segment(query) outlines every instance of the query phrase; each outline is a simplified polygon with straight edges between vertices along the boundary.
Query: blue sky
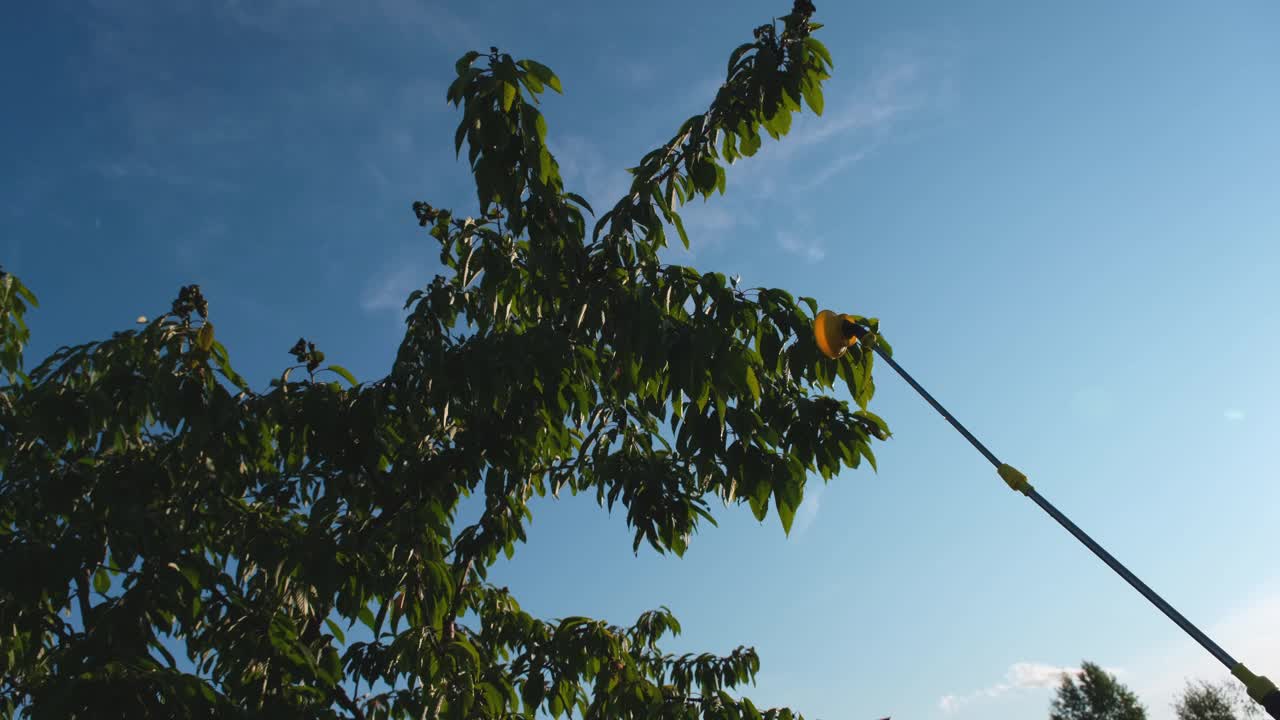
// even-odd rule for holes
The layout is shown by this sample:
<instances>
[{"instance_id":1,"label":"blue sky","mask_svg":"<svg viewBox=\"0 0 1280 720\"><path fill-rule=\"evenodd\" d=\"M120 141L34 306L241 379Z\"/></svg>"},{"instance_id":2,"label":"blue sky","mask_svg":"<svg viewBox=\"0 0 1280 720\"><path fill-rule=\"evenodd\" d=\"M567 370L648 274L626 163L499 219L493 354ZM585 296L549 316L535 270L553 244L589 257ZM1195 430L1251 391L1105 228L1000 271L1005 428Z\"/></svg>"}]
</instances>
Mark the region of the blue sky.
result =
<instances>
[{"instance_id":1,"label":"blue sky","mask_svg":"<svg viewBox=\"0 0 1280 720\"><path fill-rule=\"evenodd\" d=\"M1280 571L1270 567L1280 530L1265 518L1280 501L1279 408L1280 128L1280 6L1261 1L1224 3L817 3L822 37L837 59L824 117L798 123L789 138L730 170L728 194L688 209L693 248L670 258L811 296L834 309L879 316L900 360L999 455L1027 471L1039 489L1252 669L1280 677ZM491 45L553 66L567 90L544 105L567 185L603 205L626 182L623 170L712 97L729 50L788 3L423 3L412 0L183 2L100 1L24 4L0 29L5 112L0 115L0 260L39 294L32 360L60 344L103 336L164 309L182 283L203 285L220 332L244 373L262 384L288 362L286 350L302 334L365 380L385 373L398 343L402 297L432 277L434 254L411 217L412 200L468 211L474 194L450 144L456 118L443 99L457 54ZM754 644L764 657L756 698L823 718L1016 718L1046 716L1054 671L1090 659L1116 671L1161 719L1184 676L1219 676L1210 658L1037 510L1003 486L977 454L882 366L875 406L897 433L880 451L880 469L812 483L791 538L741 509L726 510L682 560L632 553L626 525L581 497L539 503L528 546L494 575L540 615L586 614L623 622L660 603L674 608L687 630L672 648L722 651Z\"/></svg>"}]
</instances>

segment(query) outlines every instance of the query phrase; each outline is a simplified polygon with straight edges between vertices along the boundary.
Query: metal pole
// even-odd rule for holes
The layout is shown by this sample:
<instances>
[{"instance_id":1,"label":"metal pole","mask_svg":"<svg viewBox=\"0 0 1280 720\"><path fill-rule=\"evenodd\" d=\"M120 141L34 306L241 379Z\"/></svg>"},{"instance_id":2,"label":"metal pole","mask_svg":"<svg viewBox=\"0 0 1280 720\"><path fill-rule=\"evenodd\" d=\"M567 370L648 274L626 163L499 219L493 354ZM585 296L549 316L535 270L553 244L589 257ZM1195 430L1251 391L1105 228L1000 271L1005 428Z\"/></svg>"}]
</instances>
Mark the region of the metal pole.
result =
<instances>
[{"instance_id":1,"label":"metal pole","mask_svg":"<svg viewBox=\"0 0 1280 720\"><path fill-rule=\"evenodd\" d=\"M1048 514L1140 593L1230 670L1237 666L1237 661L1228 653L1200 630L1094 540L1032 487L1026 494Z\"/></svg>"},{"instance_id":2,"label":"metal pole","mask_svg":"<svg viewBox=\"0 0 1280 720\"><path fill-rule=\"evenodd\" d=\"M1280 720L1280 692L1271 681L1253 674L1187 619L1087 534L1022 478L1023 486L1017 487L1059 524L1069 532L1177 625L1231 671L1248 688L1250 697L1263 706L1272 717ZM997 457L891 357L878 345L872 345L878 356L888 364L999 471L1003 465ZM846 336L862 338L868 329L859 327L855 329L846 327Z\"/></svg>"},{"instance_id":3,"label":"metal pole","mask_svg":"<svg viewBox=\"0 0 1280 720\"><path fill-rule=\"evenodd\" d=\"M1026 494L1048 514L1181 628L1230 669L1238 663L1229 654L1209 638L1093 539L1033 488L1028 488ZM908 373L877 345L875 349L878 356L888 364L956 429L997 469L1003 464L998 458Z\"/></svg>"}]
</instances>

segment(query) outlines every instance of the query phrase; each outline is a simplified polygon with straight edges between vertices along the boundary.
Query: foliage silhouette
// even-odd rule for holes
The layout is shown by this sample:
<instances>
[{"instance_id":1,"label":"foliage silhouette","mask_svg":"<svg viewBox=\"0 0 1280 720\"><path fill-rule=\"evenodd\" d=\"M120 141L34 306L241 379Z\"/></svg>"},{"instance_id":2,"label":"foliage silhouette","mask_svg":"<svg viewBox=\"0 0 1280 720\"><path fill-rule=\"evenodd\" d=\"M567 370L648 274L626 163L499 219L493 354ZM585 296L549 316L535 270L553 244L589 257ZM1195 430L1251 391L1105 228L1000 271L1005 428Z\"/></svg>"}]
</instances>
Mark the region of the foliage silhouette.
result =
<instances>
[{"instance_id":1,"label":"foliage silhouette","mask_svg":"<svg viewBox=\"0 0 1280 720\"><path fill-rule=\"evenodd\" d=\"M1087 661L1082 663L1081 671L1078 677L1064 674L1051 707L1050 720L1145 720L1146 712L1134 693L1098 665Z\"/></svg>"},{"instance_id":2,"label":"foliage silhouette","mask_svg":"<svg viewBox=\"0 0 1280 720\"><path fill-rule=\"evenodd\" d=\"M406 331L389 376L361 384L304 337L290 351L296 363L260 392L238 375L210 320L212 305L196 286L185 286L168 314L102 341L61 348L23 375L24 313L36 298L10 274L0 284L0 474L0 684L6 716L453 718L514 716L787 718L789 709L761 711L737 692L760 668L755 651L672 656L658 642L680 626L665 608L645 613L629 628L578 616L548 622L528 615L509 592L486 581L488 567L524 540L531 496L564 491L594 494L601 506L623 508L636 544L680 555L716 501L748 506L762 520L772 507L788 530L811 472L825 479L872 458L871 441L888 437L885 423L870 412L872 354L857 347L836 362L819 356L809 330L817 302L776 289L741 290L722 275L660 262L669 227L687 245L679 208L691 199L725 192L725 164L756 153L765 134L780 139L803 102L819 114L831 56L813 36L813 4L798 0L792 11L731 52L725 81L706 112L687 119L670 141L640 159L629 192L589 227L585 200L564 189L536 98L561 84L549 68L493 49L459 59L447 98L462 111L455 142L474 173L478 212L470 217L415 202L415 217L439 246L445 272L408 298ZM484 498L480 519L459 528L458 502L472 495ZM845 383L857 407L823 393ZM356 622L368 627L368 641L345 638Z\"/></svg>"},{"instance_id":3,"label":"foliage silhouette","mask_svg":"<svg viewBox=\"0 0 1280 720\"><path fill-rule=\"evenodd\" d=\"M1177 720L1239 720L1259 716L1262 709L1247 696L1239 684L1229 681L1214 683L1202 680L1189 681L1175 699L1174 708Z\"/></svg>"}]
</instances>

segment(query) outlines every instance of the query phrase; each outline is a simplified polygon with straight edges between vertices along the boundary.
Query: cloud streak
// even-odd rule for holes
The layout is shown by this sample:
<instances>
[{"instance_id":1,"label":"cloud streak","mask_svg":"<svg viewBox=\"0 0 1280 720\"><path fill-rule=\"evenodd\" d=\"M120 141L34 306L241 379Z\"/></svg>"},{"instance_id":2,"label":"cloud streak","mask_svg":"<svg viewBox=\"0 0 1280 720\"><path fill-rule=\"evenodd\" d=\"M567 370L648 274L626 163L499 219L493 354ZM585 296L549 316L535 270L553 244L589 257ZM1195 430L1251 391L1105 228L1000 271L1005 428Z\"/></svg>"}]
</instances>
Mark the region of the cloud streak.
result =
<instances>
[{"instance_id":1,"label":"cloud streak","mask_svg":"<svg viewBox=\"0 0 1280 720\"><path fill-rule=\"evenodd\" d=\"M784 251L797 256L810 263L819 262L825 258L825 250L816 238L811 235L802 235L786 231L777 232L777 243Z\"/></svg>"},{"instance_id":2,"label":"cloud streak","mask_svg":"<svg viewBox=\"0 0 1280 720\"><path fill-rule=\"evenodd\" d=\"M552 139L549 144L551 152L557 160L566 189L580 194L587 199L597 213L603 213L622 197L630 188L630 178L622 164L609 159L597 144L579 135L569 135L561 139Z\"/></svg>"},{"instance_id":3,"label":"cloud streak","mask_svg":"<svg viewBox=\"0 0 1280 720\"><path fill-rule=\"evenodd\" d=\"M797 116L791 133L781 142L766 141L757 156L742 161L743 168L731 170L730 183L742 182L751 195L772 198L787 192L806 193L846 172L873 151L906 115L926 104L931 96L924 86L925 63L913 57L895 57L884 59L860 84L849 86L827 85L827 108L820 118L808 112Z\"/></svg>"},{"instance_id":4,"label":"cloud streak","mask_svg":"<svg viewBox=\"0 0 1280 720\"><path fill-rule=\"evenodd\" d=\"M429 273L424 263L409 260L394 265L373 276L366 285L360 299L360 308L369 313L380 313L391 312L402 318L404 314L404 303L410 293L426 284L429 279Z\"/></svg>"},{"instance_id":5,"label":"cloud streak","mask_svg":"<svg viewBox=\"0 0 1280 720\"><path fill-rule=\"evenodd\" d=\"M966 706L977 701L992 700L1020 690L1039 689L1047 689L1057 687L1065 675L1077 675L1081 672L1079 668L1057 666L1043 663L1023 661L1010 666L1003 681L975 691L963 694L949 694L939 698L938 707L945 713L954 713Z\"/></svg>"},{"instance_id":6,"label":"cloud streak","mask_svg":"<svg viewBox=\"0 0 1280 720\"><path fill-rule=\"evenodd\" d=\"M884 65L874 72L862 88L834 112L825 113L820 122L808 124L793 140L794 149L822 143L830 139L856 131L882 127L903 113L921 103L918 86L922 66L917 60L906 60Z\"/></svg>"},{"instance_id":7,"label":"cloud streak","mask_svg":"<svg viewBox=\"0 0 1280 720\"><path fill-rule=\"evenodd\" d=\"M1125 675L1125 682L1146 706L1151 720L1175 720L1171 702L1191 679L1235 682L1216 660L1192 642L1180 639L1166 647L1153 648L1125 659L1126 672L1106 667L1108 672ZM1208 635L1230 650L1235 657L1256 671L1280 666L1280 581L1273 581L1256 589L1240 604L1204 627ZM1020 662L1011 666L1002 681L971 692L943 695L936 705L943 713L951 715L976 704L987 704L1020 692L1055 689L1064 673L1078 674L1080 669L1035 662Z\"/></svg>"},{"instance_id":8,"label":"cloud streak","mask_svg":"<svg viewBox=\"0 0 1280 720\"><path fill-rule=\"evenodd\" d=\"M822 496L825 490L825 485L812 483L809 488L796 512L791 532L792 537L801 535L811 527L820 509Z\"/></svg>"},{"instance_id":9,"label":"cloud streak","mask_svg":"<svg viewBox=\"0 0 1280 720\"><path fill-rule=\"evenodd\" d=\"M393 29L416 35L425 34L450 48L479 45L480 35L472 24L442 4L423 0L370 0L363 4L340 3L335 0L228 0L221 5L219 12L234 23L253 30L275 34L294 34L300 26L312 31L338 32L372 22L384 30Z\"/></svg>"}]
</instances>

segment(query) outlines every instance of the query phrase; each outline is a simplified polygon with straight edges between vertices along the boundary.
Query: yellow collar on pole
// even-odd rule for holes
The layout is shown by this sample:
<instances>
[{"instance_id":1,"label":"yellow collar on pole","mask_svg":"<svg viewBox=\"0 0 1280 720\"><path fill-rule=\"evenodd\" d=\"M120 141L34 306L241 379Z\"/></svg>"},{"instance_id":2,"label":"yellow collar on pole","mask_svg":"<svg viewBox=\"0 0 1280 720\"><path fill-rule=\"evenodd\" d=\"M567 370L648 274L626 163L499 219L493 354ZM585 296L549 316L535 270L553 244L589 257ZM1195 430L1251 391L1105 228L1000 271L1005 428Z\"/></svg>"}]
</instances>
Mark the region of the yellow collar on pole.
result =
<instances>
[{"instance_id":1,"label":"yellow collar on pole","mask_svg":"<svg viewBox=\"0 0 1280 720\"><path fill-rule=\"evenodd\" d=\"M829 310L822 310L815 319L814 324L815 340L821 352L829 358L836 359L845 353L847 349L858 342L858 335L845 335L845 322L856 323L854 316L837 314Z\"/></svg>"}]
</instances>

